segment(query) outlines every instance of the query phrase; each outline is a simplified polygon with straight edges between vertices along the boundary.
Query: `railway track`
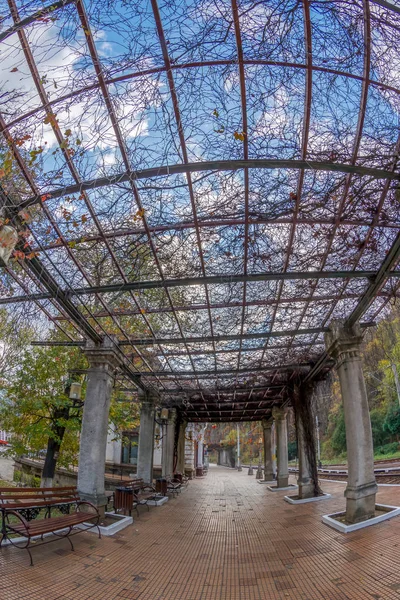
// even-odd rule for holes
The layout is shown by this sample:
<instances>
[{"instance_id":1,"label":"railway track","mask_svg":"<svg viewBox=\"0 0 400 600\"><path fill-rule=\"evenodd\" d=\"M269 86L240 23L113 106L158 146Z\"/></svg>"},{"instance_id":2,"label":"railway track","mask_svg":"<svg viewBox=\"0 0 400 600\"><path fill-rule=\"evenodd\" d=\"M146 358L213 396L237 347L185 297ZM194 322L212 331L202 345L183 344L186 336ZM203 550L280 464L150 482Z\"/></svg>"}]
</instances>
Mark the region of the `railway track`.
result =
<instances>
[{"instance_id":1,"label":"railway track","mask_svg":"<svg viewBox=\"0 0 400 600\"><path fill-rule=\"evenodd\" d=\"M400 472L396 473L375 473L376 480L378 484L382 483L389 484L400 484ZM328 473L324 472L319 474L319 479L333 480L340 481L347 481L347 473L338 473L332 472Z\"/></svg>"},{"instance_id":2,"label":"railway track","mask_svg":"<svg viewBox=\"0 0 400 600\"><path fill-rule=\"evenodd\" d=\"M378 484L400 484L400 466L398 466L399 460L397 459L392 461L382 461L382 466L380 466L379 461L376 461L375 466L375 476ZM323 468L318 470L318 475L319 479L342 481L347 481L348 476L346 466L344 465L340 465L332 468ZM294 474L298 472L298 468L290 468L289 471ZM396 466L391 466L389 465L397 462Z\"/></svg>"}]
</instances>

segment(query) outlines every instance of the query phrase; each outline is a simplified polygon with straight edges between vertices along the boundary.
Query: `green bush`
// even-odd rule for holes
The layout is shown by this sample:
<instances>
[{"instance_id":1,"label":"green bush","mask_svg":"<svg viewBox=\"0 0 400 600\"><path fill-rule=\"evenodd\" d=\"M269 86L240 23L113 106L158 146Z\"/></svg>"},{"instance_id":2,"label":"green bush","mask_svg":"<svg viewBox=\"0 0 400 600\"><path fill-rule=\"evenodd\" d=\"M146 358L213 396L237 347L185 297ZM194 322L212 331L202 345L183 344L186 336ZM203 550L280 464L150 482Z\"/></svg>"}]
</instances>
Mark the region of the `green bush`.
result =
<instances>
[{"instance_id":1,"label":"green bush","mask_svg":"<svg viewBox=\"0 0 400 600\"><path fill-rule=\"evenodd\" d=\"M346 436L344 416L343 408L341 407L338 413L335 417L335 428L332 435L330 444L335 455L340 455L347 451L346 440Z\"/></svg>"},{"instance_id":2,"label":"green bush","mask_svg":"<svg viewBox=\"0 0 400 600\"><path fill-rule=\"evenodd\" d=\"M396 453L399 449L399 445L398 442L392 442L376 448L375 454L384 455L388 455Z\"/></svg>"},{"instance_id":3,"label":"green bush","mask_svg":"<svg viewBox=\"0 0 400 600\"><path fill-rule=\"evenodd\" d=\"M400 434L400 408L397 404L393 403L390 405L384 421L384 429L391 435L395 436Z\"/></svg>"},{"instance_id":4,"label":"green bush","mask_svg":"<svg viewBox=\"0 0 400 600\"><path fill-rule=\"evenodd\" d=\"M373 441L374 448L382 446L389 443L391 439L391 436L385 428L385 424L387 417L384 411L377 409L373 409L370 413L371 425Z\"/></svg>"},{"instance_id":5,"label":"green bush","mask_svg":"<svg viewBox=\"0 0 400 600\"><path fill-rule=\"evenodd\" d=\"M297 458L297 442L295 441L293 442L289 442L288 445L288 459L290 460L295 460L293 459Z\"/></svg>"}]
</instances>

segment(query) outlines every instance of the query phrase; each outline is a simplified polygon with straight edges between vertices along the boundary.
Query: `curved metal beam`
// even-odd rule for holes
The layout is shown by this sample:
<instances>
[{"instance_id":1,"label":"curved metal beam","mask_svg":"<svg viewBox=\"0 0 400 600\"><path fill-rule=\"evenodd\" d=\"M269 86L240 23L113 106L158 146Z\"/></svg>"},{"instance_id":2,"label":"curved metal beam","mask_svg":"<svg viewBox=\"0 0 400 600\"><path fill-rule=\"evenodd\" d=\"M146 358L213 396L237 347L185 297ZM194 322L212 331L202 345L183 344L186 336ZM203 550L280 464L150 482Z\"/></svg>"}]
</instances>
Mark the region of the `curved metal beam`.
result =
<instances>
[{"instance_id":1,"label":"curved metal beam","mask_svg":"<svg viewBox=\"0 0 400 600\"><path fill-rule=\"evenodd\" d=\"M209 171L213 172L220 171L232 171L244 169L266 169L270 170L281 169L300 169L346 173L370 177L374 179L382 179L400 181L400 173L383 169L364 167L357 165L321 161L301 160L257 159L242 160L244 159L234 160L206 161L193 163L169 165L164 165L139 171L125 172L107 177L103 177L64 187L43 192L47 197L58 198L63 196L92 190L106 186L120 184L134 180L147 179L179 174ZM42 201L42 195L37 195L29 198L18 206L24 208Z\"/></svg>"},{"instance_id":2,"label":"curved metal beam","mask_svg":"<svg viewBox=\"0 0 400 600\"><path fill-rule=\"evenodd\" d=\"M221 285L248 282L305 280L324 279L360 279L364 278L372 280L376 275L376 271L363 271L321 271L275 272L260 273L249 275L223 275L200 277L192 277L179 279L159 280L139 281L78 288L65 290L65 294L69 296L78 296L102 293L120 293L135 290L165 289L198 285ZM56 297L53 292L35 294L0 298L0 305L37 300L44 300ZM400 271L391 271L386 273L386 278L400 278Z\"/></svg>"}]
</instances>

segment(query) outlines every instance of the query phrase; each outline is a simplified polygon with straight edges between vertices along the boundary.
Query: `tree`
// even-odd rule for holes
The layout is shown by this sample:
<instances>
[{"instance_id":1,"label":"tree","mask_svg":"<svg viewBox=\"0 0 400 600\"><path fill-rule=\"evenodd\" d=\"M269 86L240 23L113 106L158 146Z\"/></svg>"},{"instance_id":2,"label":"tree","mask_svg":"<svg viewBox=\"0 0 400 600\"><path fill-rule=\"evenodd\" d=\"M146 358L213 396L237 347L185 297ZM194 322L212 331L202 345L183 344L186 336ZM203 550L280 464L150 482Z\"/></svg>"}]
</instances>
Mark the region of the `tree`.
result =
<instances>
[{"instance_id":1,"label":"tree","mask_svg":"<svg viewBox=\"0 0 400 600\"><path fill-rule=\"evenodd\" d=\"M400 408L397 403L391 403L388 410L384 423L384 429L398 440L400 433Z\"/></svg>"},{"instance_id":2,"label":"tree","mask_svg":"<svg viewBox=\"0 0 400 600\"><path fill-rule=\"evenodd\" d=\"M82 402L69 398L69 392L74 370L86 368L86 360L81 352L75 348L50 347L52 348L36 348L23 356L20 366L11 382L3 391L4 398L0 412L0 419L4 427L12 434L11 443L11 452L16 455L38 453L47 446L42 481L51 486L57 463L67 467L75 460L78 446L78 434L80 429ZM62 443L67 439L68 443Z\"/></svg>"},{"instance_id":3,"label":"tree","mask_svg":"<svg viewBox=\"0 0 400 600\"><path fill-rule=\"evenodd\" d=\"M24 318L24 314L21 311L15 310L11 313L5 309L0 309L0 386L4 386L11 381L14 374L20 363L26 349L34 334L34 327Z\"/></svg>"}]
</instances>

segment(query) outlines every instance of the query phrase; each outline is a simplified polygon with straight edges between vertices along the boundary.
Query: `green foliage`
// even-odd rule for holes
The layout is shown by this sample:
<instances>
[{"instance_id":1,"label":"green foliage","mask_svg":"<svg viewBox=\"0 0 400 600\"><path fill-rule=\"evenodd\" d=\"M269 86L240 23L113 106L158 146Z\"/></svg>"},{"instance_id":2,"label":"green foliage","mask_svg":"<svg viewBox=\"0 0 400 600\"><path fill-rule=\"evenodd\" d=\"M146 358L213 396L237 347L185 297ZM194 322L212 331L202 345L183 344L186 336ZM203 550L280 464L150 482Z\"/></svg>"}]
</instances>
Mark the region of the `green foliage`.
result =
<instances>
[{"instance_id":1,"label":"green foliage","mask_svg":"<svg viewBox=\"0 0 400 600\"><path fill-rule=\"evenodd\" d=\"M335 417L335 426L330 442L332 448L335 453L339 455L346 451L346 436L344 416L344 412L342 406L341 408Z\"/></svg>"},{"instance_id":2,"label":"green foliage","mask_svg":"<svg viewBox=\"0 0 400 600\"><path fill-rule=\"evenodd\" d=\"M393 436L399 436L400 432L400 408L398 404L392 403L389 406L384 423L384 430Z\"/></svg>"},{"instance_id":3,"label":"green foliage","mask_svg":"<svg viewBox=\"0 0 400 600\"><path fill-rule=\"evenodd\" d=\"M382 446L377 447L375 453L377 455L392 455L397 452L398 452L399 448L399 443L397 442L391 442L393 443L386 444Z\"/></svg>"},{"instance_id":4,"label":"green foliage","mask_svg":"<svg viewBox=\"0 0 400 600\"><path fill-rule=\"evenodd\" d=\"M130 431L139 427L140 423L140 409L139 405L130 401L125 394L120 394L116 389L112 396L110 411L109 421L113 424L115 432L115 439L121 438L124 431Z\"/></svg>"},{"instance_id":5,"label":"green foliage","mask_svg":"<svg viewBox=\"0 0 400 600\"><path fill-rule=\"evenodd\" d=\"M385 411L381 409L374 409L370 411L370 415L372 432L373 442L374 448L381 446L389 440L390 436L385 428L385 424L386 416Z\"/></svg>"},{"instance_id":6,"label":"green foliage","mask_svg":"<svg viewBox=\"0 0 400 600\"><path fill-rule=\"evenodd\" d=\"M17 455L37 453L46 448L48 437L54 437L54 425L65 426L66 429L58 461L60 465L67 466L76 462L79 440L78 436L81 422L81 407L69 398L66 392L69 374L72 370L86 368L86 359L77 348L52 347L50 348L36 348L23 355L20 366L10 384L3 389L3 400L0 407L0 420L2 427L12 434L10 453ZM57 417L64 408L69 408L69 419Z\"/></svg>"},{"instance_id":7,"label":"green foliage","mask_svg":"<svg viewBox=\"0 0 400 600\"><path fill-rule=\"evenodd\" d=\"M297 442L295 441L291 441L293 442L288 442L288 459L290 460L294 460L297 456Z\"/></svg>"}]
</instances>

